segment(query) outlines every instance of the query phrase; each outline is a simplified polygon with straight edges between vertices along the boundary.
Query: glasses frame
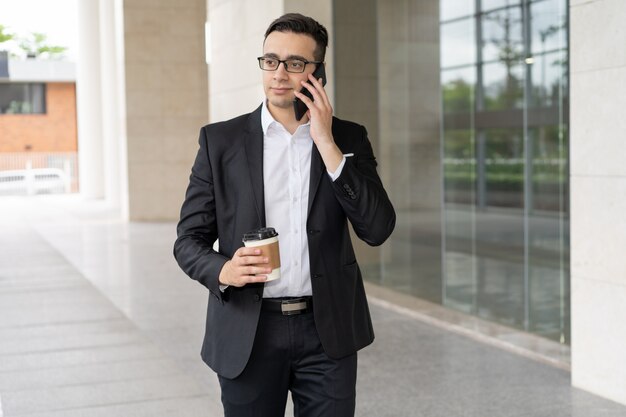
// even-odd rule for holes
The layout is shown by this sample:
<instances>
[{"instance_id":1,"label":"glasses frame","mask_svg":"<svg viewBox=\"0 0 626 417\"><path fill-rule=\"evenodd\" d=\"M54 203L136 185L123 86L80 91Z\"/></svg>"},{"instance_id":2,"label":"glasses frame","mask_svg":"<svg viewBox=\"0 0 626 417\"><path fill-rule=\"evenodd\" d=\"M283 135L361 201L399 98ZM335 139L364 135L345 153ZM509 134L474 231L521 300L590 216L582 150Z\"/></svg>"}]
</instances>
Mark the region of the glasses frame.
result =
<instances>
[{"instance_id":1,"label":"glasses frame","mask_svg":"<svg viewBox=\"0 0 626 417\"><path fill-rule=\"evenodd\" d=\"M270 57L262 56L257 58L261 70L266 71L277 71L282 63L287 72L292 73L302 73L306 70L306 65L310 64L314 64L318 65L324 63L321 61L309 61L302 59L296 58L292 58L284 60L279 60L281 59ZM302 71L290 71L287 65L287 61L299 61L305 64ZM263 60L270 59L278 61L278 64L275 69L263 69Z\"/></svg>"}]
</instances>

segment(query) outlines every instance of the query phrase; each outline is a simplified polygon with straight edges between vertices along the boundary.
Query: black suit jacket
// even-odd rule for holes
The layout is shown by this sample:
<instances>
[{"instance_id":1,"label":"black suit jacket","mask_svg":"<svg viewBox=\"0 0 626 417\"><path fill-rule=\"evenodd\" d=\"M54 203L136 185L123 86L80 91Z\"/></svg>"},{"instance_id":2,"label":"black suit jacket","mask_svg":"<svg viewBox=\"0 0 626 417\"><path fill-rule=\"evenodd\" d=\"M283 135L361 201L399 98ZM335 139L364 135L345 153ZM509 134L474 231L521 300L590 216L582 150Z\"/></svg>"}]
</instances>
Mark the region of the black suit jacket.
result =
<instances>
[{"instance_id":1,"label":"black suit jacket","mask_svg":"<svg viewBox=\"0 0 626 417\"><path fill-rule=\"evenodd\" d=\"M245 232L265 225L263 169L263 135L260 107L253 112L228 121L207 125L201 129L198 153L194 163L177 230L178 236L174 246L174 257L187 275L207 287L210 291L202 358L215 371L225 378L234 378L242 372L250 356L260 312L264 284L250 284L243 287L228 287L224 293L220 292L218 279L221 268L243 244L242 237ZM307 226L315 324L324 350L332 358L344 357L371 343L374 335L361 275L354 253L347 224L349 219L358 237L371 245L380 245L389 237L395 225L395 212L376 171L376 162L364 127L334 118L332 128L335 141L344 154L353 153L354 157L348 157L341 174L334 182L330 179L315 144L312 151ZM213 250L213 244L219 236L219 251Z\"/></svg>"}]
</instances>

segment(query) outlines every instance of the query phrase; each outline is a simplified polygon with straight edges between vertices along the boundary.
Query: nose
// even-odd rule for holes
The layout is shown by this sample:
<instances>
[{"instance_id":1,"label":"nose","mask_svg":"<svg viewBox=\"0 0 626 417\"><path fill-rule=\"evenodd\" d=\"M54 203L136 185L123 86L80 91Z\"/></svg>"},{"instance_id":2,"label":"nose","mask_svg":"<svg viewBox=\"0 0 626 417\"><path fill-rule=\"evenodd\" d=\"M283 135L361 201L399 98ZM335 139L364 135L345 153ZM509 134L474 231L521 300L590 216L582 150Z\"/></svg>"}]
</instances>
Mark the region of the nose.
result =
<instances>
[{"instance_id":1,"label":"nose","mask_svg":"<svg viewBox=\"0 0 626 417\"><path fill-rule=\"evenodd\" d=\"M278 67L274 72L274 78L277 79L285 79L288 77L288 73L286 70L286 63L281 62Z\"/></svg>"}]
</instances>

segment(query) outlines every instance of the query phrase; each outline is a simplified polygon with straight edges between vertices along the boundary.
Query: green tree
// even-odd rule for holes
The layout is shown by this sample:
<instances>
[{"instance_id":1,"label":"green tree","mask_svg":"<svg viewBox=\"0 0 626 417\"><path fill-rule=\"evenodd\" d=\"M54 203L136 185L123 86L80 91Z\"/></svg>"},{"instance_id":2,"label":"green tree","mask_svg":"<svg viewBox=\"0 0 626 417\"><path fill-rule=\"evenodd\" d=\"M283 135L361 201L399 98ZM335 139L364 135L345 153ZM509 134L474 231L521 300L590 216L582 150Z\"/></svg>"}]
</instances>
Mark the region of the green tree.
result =
<instances>
[{"instance_id":1,"label":"green tree","mask_svg":"<svg viewBox=\"0 0 626 417\"><path fill-rule=\"evenodd\" d=\"M14 36L13 34L6 31L7 28L3 25L0 24L0 44L7 41L11 40L15 37Z\"/></svg>"},{"instance_id":2,"label":"green tree","mask_svg":"<svg viewBox=\"0 0 626 417\"><path fill-rule=\"evenodd\" d=\"M462 78L457 78L459 79L449 81L448 83L443 86L443 98L444 112L448 113L461 112L470 112L474 103L473 86L468 83Z\"/></svg>"},{"instance_id":3,"label":"green tree","mask_svg":"<svg viewBox=\"0 0 626 417\"><path fill-rule=\"evenodd\" d=\"M48 58L61 58L63 53L68 49L62 46L47 44L47 34L39 33L34 32L29 36L21 39L19 43L20 48L25 51L28 57L36 58L41 56Z\"/></svg>"}]
</instances>

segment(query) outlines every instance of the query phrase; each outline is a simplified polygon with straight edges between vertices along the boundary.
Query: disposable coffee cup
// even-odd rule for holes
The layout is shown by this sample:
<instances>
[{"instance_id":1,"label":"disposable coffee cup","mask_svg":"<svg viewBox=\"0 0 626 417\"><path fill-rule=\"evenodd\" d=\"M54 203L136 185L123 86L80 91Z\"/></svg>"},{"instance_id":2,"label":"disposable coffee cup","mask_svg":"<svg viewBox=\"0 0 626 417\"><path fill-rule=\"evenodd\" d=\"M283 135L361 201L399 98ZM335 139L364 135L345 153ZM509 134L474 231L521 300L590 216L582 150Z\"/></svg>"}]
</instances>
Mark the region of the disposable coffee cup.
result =
<instances>
[{"instance_id":1,"label":"disposable coffee cup","mask_svg":"<svg viewBox=\"0 0 626 417\"><path fill-rule=\"evenodd\" d=\"M243 241L245 247L253 247L261 250L261 256L268 257L268 263L259 265L259 266L272 268L272 272L268 274L261 274L263 275L267 275L267 281L271 281L280 278L280 260L278 234L274 228L268 227L254 230L244 234Z\"/></svg>"}]
</instances>

